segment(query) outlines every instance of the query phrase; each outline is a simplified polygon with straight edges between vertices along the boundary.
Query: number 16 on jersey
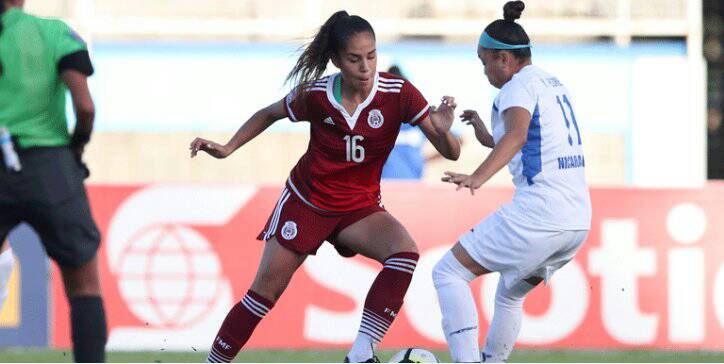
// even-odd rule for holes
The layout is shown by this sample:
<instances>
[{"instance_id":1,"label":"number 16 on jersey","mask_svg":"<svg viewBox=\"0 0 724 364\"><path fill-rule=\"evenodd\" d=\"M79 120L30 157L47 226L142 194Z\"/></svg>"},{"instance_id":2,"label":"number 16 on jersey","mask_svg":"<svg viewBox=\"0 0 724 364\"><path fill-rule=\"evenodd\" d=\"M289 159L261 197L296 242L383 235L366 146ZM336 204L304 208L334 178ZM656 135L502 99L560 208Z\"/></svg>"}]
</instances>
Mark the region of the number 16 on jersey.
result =
<instances>
[{"instance_id":1,"label":"number 16 on jersey","mask_svg":"<svg viewBox=\"0 0 724 364\"><path fill-rule=\"evenodd\" d=\"M347 135L343 138L346 142L346 161L349 162L354 161L352 162L360 163L364 160L365 156L365 151L363 145L357 144L365 138L359 135L353 136Z\"/></svg>"}]
</instances>

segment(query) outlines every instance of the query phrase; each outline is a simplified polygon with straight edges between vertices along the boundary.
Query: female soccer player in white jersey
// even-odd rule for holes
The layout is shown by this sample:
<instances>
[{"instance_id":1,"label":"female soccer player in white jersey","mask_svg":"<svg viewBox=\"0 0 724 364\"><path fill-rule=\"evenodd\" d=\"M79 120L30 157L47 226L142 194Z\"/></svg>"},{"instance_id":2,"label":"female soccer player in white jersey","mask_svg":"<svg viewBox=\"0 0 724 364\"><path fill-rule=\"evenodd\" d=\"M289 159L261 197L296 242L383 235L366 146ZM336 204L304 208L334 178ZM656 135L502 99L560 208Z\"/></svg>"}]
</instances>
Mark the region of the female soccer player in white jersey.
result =
<instances>
[{"instance_id":1,"label":"female soccer player in white jersey","mask_svg":"<svg viewBox=\"0 0 724 364\"><path fill-rule=\"evenodd\" d=\"M579 128L567 89L558 79L532 64L529 38L523 28L513 21L519 18L524 8L523 1L510 1L504 5L504 19L494 21L486 27L480 38L477 51L489 82L500 91L494 102L492 110L492 135L486 130L475 111L466 110L461 117L476 127L476 135L483 145L492 148L492 152L471 175L447 172L442 181L457 184L457 189L466 188L472 193L507 164L516 187L512 202L503 206L461 237L458 243L434 266L433 277L443 316L443 328L454 362L506 361L513 348L521 326L522 306L527 293L573 258L585 239L590 228L591 208L588 188L584 176L584 161ZM488 332L482 357L478 345L478 318L475 304L468 283L476 277L490 272L501 272L501 279L496 291L494 316Z\"/></svg>"}]
</instances>

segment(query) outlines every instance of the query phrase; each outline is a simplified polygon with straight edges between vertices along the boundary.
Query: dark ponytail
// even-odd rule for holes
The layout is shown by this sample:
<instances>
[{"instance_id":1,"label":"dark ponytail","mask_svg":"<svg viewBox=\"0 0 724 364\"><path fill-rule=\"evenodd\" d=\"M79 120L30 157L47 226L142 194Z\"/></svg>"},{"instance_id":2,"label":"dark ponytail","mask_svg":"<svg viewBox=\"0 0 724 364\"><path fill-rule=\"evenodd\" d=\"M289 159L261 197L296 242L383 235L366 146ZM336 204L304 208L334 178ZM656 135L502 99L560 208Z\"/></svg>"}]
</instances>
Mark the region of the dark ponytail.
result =
<instances>
[{"instance_id":1,"label":"dark ponytail","mask_svg":"<svg viewBox=\"0 0 724 364\"><path fill-rule=\"evenodd\" d=\"M516 45L529 44L530 40L524 28L514 21L520 18L525 6L524 1L508 1L503 8L503 19L495 20L486 27L485 31L488 35L497 40L507 44ZM506 50L513 54L517 59L527 59L531 58L531 52L530 48Z\"/></svg>"},{"instance_id":2,"label":"dark ponytail","mask_svg":"<svg viewBox=\"0 0 724 364\"><path fill-rule=\"evenodd\" d=\"M368 32L375 36L372 26L364 19L356 15L350 16L347 12L342 10L335 13L323 24L311 42L305 46L303 51L293 68L286 78L286 82L290 82L298 87L298 91L302 91L302 86L316 79L320 78L325 71L328 63L333 55L344 49L348 40L355 34L363 32Z\"/></svg>"}]
</instances>

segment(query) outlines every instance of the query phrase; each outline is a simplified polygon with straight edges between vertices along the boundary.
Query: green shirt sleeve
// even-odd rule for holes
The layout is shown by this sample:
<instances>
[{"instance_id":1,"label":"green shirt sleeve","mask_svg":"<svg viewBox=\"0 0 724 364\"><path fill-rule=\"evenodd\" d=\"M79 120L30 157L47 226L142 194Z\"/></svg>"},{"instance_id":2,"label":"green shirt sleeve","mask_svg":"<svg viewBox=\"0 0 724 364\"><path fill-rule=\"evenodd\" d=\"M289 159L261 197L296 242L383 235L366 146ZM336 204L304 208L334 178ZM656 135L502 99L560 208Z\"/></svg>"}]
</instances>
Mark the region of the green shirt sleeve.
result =
<instances>
[{"instance_id":1,"label":"green shirt sleeve","mask_svg":"<svg viewBox=\"0 0 724 364\"><path fill-rule=\"evenodd\" d=\"M64 57L79 51L87 51L87 46L84 40L79 35L63 22L59 20L46 20L47 22L44 27L48 48L51 50L54 63L56 64Z\"/></svg>"}]
</instances>

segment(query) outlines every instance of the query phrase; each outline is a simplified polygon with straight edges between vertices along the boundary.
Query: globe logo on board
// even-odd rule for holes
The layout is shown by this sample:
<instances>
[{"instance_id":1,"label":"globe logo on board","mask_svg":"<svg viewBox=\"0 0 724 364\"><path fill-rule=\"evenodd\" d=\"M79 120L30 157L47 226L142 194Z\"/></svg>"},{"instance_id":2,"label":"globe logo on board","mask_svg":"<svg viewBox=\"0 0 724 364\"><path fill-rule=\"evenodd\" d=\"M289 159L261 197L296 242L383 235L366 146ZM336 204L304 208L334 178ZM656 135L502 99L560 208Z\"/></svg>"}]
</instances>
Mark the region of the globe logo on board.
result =
<instances>
[{"instance_id":1,"label":"globe logo on board","mask_svg":"<svg viewBox=\"0 0 724 364\"><path fill-rule=\"evenodd\" d=\"M374 109L369 112L367 120L370 127L376 129L380 128L383 124L384 122L384 118L380 110L376 109Z\"/></svg>"},{"instance_id":2,"label":"globe logo on board","mask_svg":"<svg viewBox=\"0 0 724 364\"><path fill-rule=\"evenodd\" d=\"M148 325L166 328L179 328L192 326L205 317L213 307L222 290L224 281L222 275L220 261L204 237L190 228L174 224L161 224L150 226L141 230L131 237L121 254L116 272L120 292L131 311Z\"/></svg>"}]
</instances>

